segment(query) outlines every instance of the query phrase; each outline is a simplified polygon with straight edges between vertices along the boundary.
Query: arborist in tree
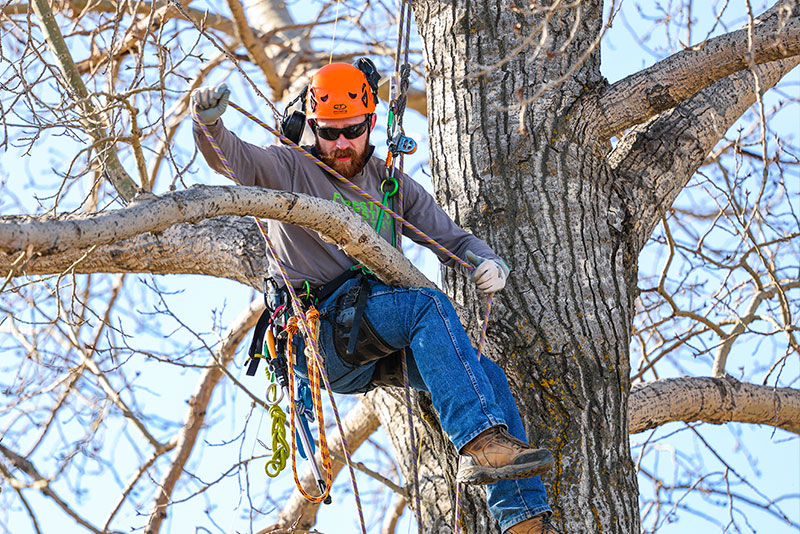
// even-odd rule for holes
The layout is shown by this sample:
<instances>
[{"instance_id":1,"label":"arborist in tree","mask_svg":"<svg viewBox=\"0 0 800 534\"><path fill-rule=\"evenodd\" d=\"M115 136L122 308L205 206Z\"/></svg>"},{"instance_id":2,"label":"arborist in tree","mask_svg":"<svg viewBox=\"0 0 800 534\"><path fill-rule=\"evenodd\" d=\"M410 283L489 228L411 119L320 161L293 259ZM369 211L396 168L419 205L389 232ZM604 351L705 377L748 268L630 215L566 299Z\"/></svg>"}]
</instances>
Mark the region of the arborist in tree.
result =
<instances>
[{"instance_id":1,"label":"arborist in tree","mask_svg":"<svg viewBox=\"0 0 800 534\"><path fill-rule=\"evenodd\" d=\"M487 357L479 359L448 297L435 289L390 287L378 281L335 245L323 241L315 231L269 219L267 229L292 285L316 305L321 317L319 341L332 390L345 394L364 393L380 385L402 385L401 351L405 350L410 385L430 394L442 426L460 454L457 480L464 484L486 484L490 510L505 533L522 534L547 533L551 512L540 476L555 463L550 451L530 447L504 371ZM458 256L467 259L476 267L470 276L483 293L493 293L503 288L510 270L486 243L456 225L417 182L396 170L388 179L385 162L374 156L369 134L376 125L377 86L379 77L372 62L363 57L355 65L332 63L320 69L311 79L301 97L306 117L296 114L283 125L284 135L298 141L306 120L315 136L315 145L307 150L371 195L389 202L396 212ZM285 146L260 147L243 141L227 129L220 118L227 106L230 92L225 84L197 89L191 97L198 118L205 124L242 184L302 193L348 205L370 223L383 238L396 245L394 220L297 151ZM195 142L211 168L222 173L222 163L198 124L194 123ZM446 266L464 268L405 228L402 234L432 249ZM298 350L295 370L302 379L308 370L303 350ZM270 258L269 269L273 285L283 285L277 264ZM402 206L392 194L400 178L402 183Z\"/></svg>"}]
</instances>

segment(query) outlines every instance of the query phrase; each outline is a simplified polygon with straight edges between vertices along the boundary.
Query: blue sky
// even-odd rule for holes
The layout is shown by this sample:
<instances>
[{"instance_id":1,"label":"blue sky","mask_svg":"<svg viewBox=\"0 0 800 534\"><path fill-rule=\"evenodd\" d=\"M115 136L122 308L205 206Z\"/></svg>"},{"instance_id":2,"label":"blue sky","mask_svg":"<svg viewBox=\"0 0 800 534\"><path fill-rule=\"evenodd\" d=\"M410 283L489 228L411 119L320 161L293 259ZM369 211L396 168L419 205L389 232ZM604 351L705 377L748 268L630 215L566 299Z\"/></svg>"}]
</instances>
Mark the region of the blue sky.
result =
<instances>
[{"instance_id":1,"label":"blue sky","mask_svg":"<svg viewBox=\"0 0 800 534\"><path fill-rule=\"evenodd\" d=\"M713 451L731 459L733 469L778 494L800 494L800 446L796 437L783 432L748 426L703 427L702 436L710 442L708 448L684 425L671 423L658 431L662 434L675 433L652 458L652 462L668 463L698 449L712 472L723 473L726 467L714 462ZM647 16L658 11L651 5L625 2L625 19L618 18L603 43L603 74L612 82L651 64L677 48L686 38L683 31L653 31ZM268 420L255 413L245 435L231 446L220 445L236 438L249 411L249 400L228 384L216 393L212 430L204 438L216 446L205 448L203 456L193 455L189 467L203 479L211 480L240 455L246 456L261 449L255 437L269 441ZM252 291L232 282L201 277L169 276L156 278L158 284L175 293L167 298L170 308L212 339L214 326L228 324L254 296ZM35 196L51 194L55 187L51 169L58 168L75 153L74 143L53 134L50 149L30 157L12 149L0 155L0 179L5 180L0 205L1 213L16 213L19 208L8 201L13 195L25 209L35 210ZM185 410L184 400L195 386L195 380L183 369L143 360L137 365L153 378L139 400L144 409L156 411L161 416L181 421ZM247 501L238 491L238 482L233 476L223 491L198 497L174 508L164 532L182 532L210 507L220 507L231 520L220 527L226 532L247 531ZM350 482L342 475L335 490L336 505L321 508L319 529L327 533L341 532L342 523L355 522L355 508L349 498L341 498ZM108 485L92 492L82 509L106 508L117 498L118 486L101 474L84 477L88 484ZM695 514L682 512L660 530L662 534L715 531L709 521ZM426 123L411 111L406 118L407 131L419 141L421 149L405 164L407 169L416 169L426 161ZM123 466L127 456L137 454L120 428L107 429L107 443L117 451L115 460ZM792 533L792 528L752 511L759 532ZM246 106L254 102L235 74L227 75L219 68L217 78L228 78L234 89L234 99ZM197 183L222 184L228 182L196 162L191 176ZM715 33L743 25L743 5L734 5ZM782 115L778 126L798 134L799 115L796 106ZM264 491L277 493L293 484L288 470L278 481L264 480ZM81 528L65 526L63 513L46 504L52 511L52 529L57 525L60 533L85 532ZM699 21L693 32L695 42L707 34L713 21L696 10ZM436 281L439 267L427 252L419 260L420 268ZM173 346L177 355L188 346L188 339L151 339L154 346ZM317 5L299 2L289 5L299 22L304 14L316 13ZM14 533L31 531L29 523L22 514L8 527ZM151 310L159 305L154 298L128 303L132 309ZM788 77L787 90L797 95L800 76L796 68ZM408 512L398 532L417 532ZM183 130L174 143L186 147L192 144L187 128ZM256 380L242 378L255 394L260 396L263 385ZM800 506L796 497L786 509L800 522ZM376 451L360 450L357 459L369 462ZM708 368L700 361L690 367L699 374L708 374ZM250 471L251 482L263 476L259 465ZM631 29L648 39L640 46L631 35ZM368 520L380 507L373 503L366 505ZM418 171L414 177L430 188L430 180ZM643 433L632 437L632 444L638 445L648 437ZM128 511L131 524L142 524L133 511ZM358 481L367 492L371 484L361 475ZM701 503L697 507L715 511L720 506ZM79 183L74 190L75 198L85 193ZM131 275L143 285L148 277ZM340 28L339 38L345 40L348 32ZM643 494L652 490L647 484L642 483ZM225 118L236 124L232 111ZM378 143L378 153L386 153L383 145ZM722 6L722 2L710 2L708 6ZM386 445L381 433L376 439ZM748 457L754 459L755 468L751 467ZM31 503L42 500L32 495ZM675 477L685 476L675 469ZM345 405L353 399L341 399ZM760 3L753 8L760 12Z\"/></svg>"}]
</instances>

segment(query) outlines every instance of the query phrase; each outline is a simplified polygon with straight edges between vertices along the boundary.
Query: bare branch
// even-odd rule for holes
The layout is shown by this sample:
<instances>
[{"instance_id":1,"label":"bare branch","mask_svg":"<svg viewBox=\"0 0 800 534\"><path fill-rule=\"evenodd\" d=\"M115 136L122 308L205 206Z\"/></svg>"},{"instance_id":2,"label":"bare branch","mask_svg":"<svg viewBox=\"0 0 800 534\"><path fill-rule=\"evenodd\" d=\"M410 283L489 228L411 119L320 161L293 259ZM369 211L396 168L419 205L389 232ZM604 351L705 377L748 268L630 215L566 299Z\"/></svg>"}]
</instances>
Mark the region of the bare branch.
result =
<instances>
[{"instance_id":1,"label":"bare branch","mask_svg":"<svg viewBox=\"0 0 800 534\"><path fill-rule=\"evenodd\" d=\"M395 495L389 514L385 518L381 530L381 534L395 534L397 525L401 516L407 505L406 498L401 495Z\"/></svg>"},{"instance_id":2,"label":"bare branch","mask_svg":"<svg viewBox=\"0 0 800 534\"><path fill-rule=\"evenodd\" d=\"M756 319L756 312L758 308L763 301L772 297L778 292L778 288L772 287L757 292L752 298L744 316L740 318L730 332L724 339L715 357L712 372L713 376L719 378L725 376L725 368L728 356L735 341L741 334L745 332L747 325ZM800 287L800 281L795 281L783 285L783 291L785 292L791 289Z\"/></svg>"},{"instance_id":3,"label":"bare branch","mask_svg":"<svg viewBox=\"0 0 800 534\"><path fill-rule=\"evenodd\" d=\"M264 49L264 45L257 40L247 21L243 6L239 0L227 0L227 3L232 13L237 35L246 48L251 59L262 71L272 91L274 98L280 98L286 86L283 80L278 74L272 61L267 55Z\"/></svg>"},{"instance_id":4,"label":"bare branch","mask_svg":"<svg viewBox=\"0 0 800 534\"><path fill-rule=\"evenodd\" d=\"M49 3L44 0L33 0L32 7L38 18L49 47L63 76L68 89L77 96L76 103L82 111L81 121L85 126L87 132L95 142L101 159L101 167L105 175L111 182L121 197L126 201L130 201L135 195L138 188L122 166L117 156L113 140L109 139L100 119L100 114L91 102L90 95L72 58L68 47L55 20Z\"/></svg>"},{"instance_id":5,"label":"bare branch","mask_svg":"<svg viewBox=\"0 0 800 534\"><path fill-rule=\"evenodd\" d=\"M211 13L206 10L188 7L189 1L184 2L186 11L192 15L195 20L202 20L206 28L220 31L233 38L236 37L235 25L231 19L216 13ZM174 18L181 18L177 10L169 8L169 2L160 0L154 2L137 2L127 8L140 15L150 15L155 9L157 20L164 22ZM111 0L69 0L70 7L76 12L88 11L93 12L117 13L119 9L119 3ZM9 16L29 13L30 5L24 2L5 5L0 11L1 15ZM116 49L115 54L109 59L119 59L118 54L123 54L131 43L126 41L125 45ZM106 57L92 57L86 60L87 65L96 66L96 61L110 58Z\"/></svg>"},{"instance_id":6,"label":"bare branch","mask_svg":"<svg viewBox=\"0 0 800 534\"><path fill-rule=\"evenodd\" d=\"M790 2L782 2L756 20L752 50L748 41L747 28L720 36L677 53L606 88L599 97L598 105L601 113L598 135L604 140L636 124L642 123L661 112L674 107L711 84L731 74L747 68L751 62L759 64L786 58L800 54L800 16L789 17Z\"/></svg>"},{"instance_id":7,"label":"bare branch","mask_svg":"<svg viewBox=\"0 0 800 534\"><path fill-rule=\"evenodd\" d=\"M79 340L72 338L71 341L80 352L82 357L81 364L90 370L91 373L95 375L101 387L108 397L118 408L122 413L124 417L130 421L140 432L145 439L149 442L156 452L160 452L165 450L169 445L160 443L148 430L142 420L136 416L123 400L120 395L114 388L106 375L92 358L90 350L80 344Z\"/></svg>"},{"instance_id":8,"label":"bare branch","mask_svg":"<svg viewBox=\"0 0 800 534\"><path fill-rule=\"evenodd\" d=\"M88 530L96 534L100 534L108 531L102 531L77 514L57 493L50 488L50 481L42 476L36 468L33 463L14 452L0 443L0 451L12 464L16 468L27 474L33 481L30 486L40 491L55 502L64 512L75 520L79 524ZM18 488L27 486L15 478L5 467L0 464L0 471L9 481L13 487Z\"/></svg>"},{"instance_id":9,"label":"bare branch","mask_svg":"<svg viewBox=\"0 0 800 534\"><path fill-rule=\"evenodd\" d=\"M800 434L800 390L788 388L776 388L739 382L730 376L722 378L700 377L690 377L667 379L634 385L631 390L629 405L629 433L638 433L674 421L701 421L718 424L736 421L745 423L769 425Z\"/></svg>"},{"instance_id":10,"label":"bare branch","mask_svg":"<svg viewBox=\"0 0 800 534\"><path fill-rule=\"evenodd\" d=\"M624 188L629 201L628 209L633 227L631 238L635 250L639 251L651 234L654 227L710 151L728 129L756 99L752 72L744 70L730 76L704 89L672 110L663 113L649 122L634 128L623 137L608 158L609 165L630 182ZM772 87L800 61L800 57L796 57L760 65L757 69L763 91Z\"/></svg>"},{"instance_id":11,"label":"bare branch","mask_svg":"<svg viewBox=\"0 0 800 534\"><path fill-rule=\"evenodd\" d=\"M108 530L110 524L132 492L137 483L141 480L143 476L163 454L174 449L178 441L174 439L169 442L165 448L159 451L155 451L138 469L136 473L132 476L128 483L120 493L120 497L115 507L109 515L103 530Z\"/></svg>"},{"instance_id":12,"label":"bare branch","mask_svg":"<svg viewBox=\"0 0 800 534\"><path fill-rule=\"evenodd\" d=\"M166 516L172 493L194 448L201 429L205 423L207 411L213 392L223 375L223 368L228 366L233 359L237 348L249 330L254 327L264 308L262 299L255 299L232 324L214 360L216 364L208 367L201 377L194 394L189 400L189 408L187 412L184 425L177 438L177 449L169 468L163 477L145 530L145 534L155 534L159 532L162 521Z\"/></svg>"},{"instance_id":13,"label":"bare branch","mask_svg":"<svg viewBox=\"0 0 800 534\"><path fill-rule=\"evenodd\" d=\"M184 123L184 119L191 113L191 93L207 82L206 78L211 71L221 64L225 57L222 53L205 62L203 67L198 73L185 93L180 96L170 109L160 116L164 131L164 136L160 138L154 150L154 155L149 164L149 182L152 188L155 184L161 165L171 148L171 144L180 126ZM168 122L164 117L169 117Z\"/></svg>"}]
</instances>

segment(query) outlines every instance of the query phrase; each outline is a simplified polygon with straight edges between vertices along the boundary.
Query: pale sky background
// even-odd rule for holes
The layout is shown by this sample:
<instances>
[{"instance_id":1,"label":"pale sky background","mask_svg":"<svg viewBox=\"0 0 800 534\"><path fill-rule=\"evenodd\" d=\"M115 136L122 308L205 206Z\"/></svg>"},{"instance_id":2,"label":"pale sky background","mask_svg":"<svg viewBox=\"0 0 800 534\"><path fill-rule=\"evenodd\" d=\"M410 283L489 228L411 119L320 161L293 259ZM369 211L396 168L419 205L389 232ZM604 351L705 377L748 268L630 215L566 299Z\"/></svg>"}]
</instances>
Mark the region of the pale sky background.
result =
<instances>
[{"instance_id":1,"label":"pale sky background","mask_svg":"<svg viewBox=\"0 0 800 534\"><path fill-rule=\"evenodd\" d=\"M796 521L800 521L800 440L793 434L745 425L712 427L702 426L703 435L720 455L728 459L737 471L752 477L754 485L768 487L773 495L794 494L793 499L781 506ZM255 295L249 288L224 280L195 276L165 276L154 278L159 287L176 292L168 297L169 308L200 331L210 332L215 324L227 325ZM218 490L173 507L161 532L248 532L248 500L240 494L235 476ZM34 209L34 194L42 195L54 182L50 168L60 165L58 159L71 158L76 150L70 141L56 139L49 159L26 157L13 149L0 154L0 177L3 181L3 196L14 195L24 207ZM603 43L602 73L612 82L651 65L668 50L670 41L660 29L652 34L645 46L656 52L650 54L634 41L624 21L618 17ZM152 377L151 396L138 399L143 406L150 407L166 419L182 421L185 410L184 400L196 385L193 379L181 380L182 370L145 360L137 365ZM202 458L194 454L188 466L205 480L213 480L238 456L261 450L254 437L269 443L269 420L256 413L240 446L207 447ZM235 439L249 410L249 400L228 385L216 392L211 431L204 437L209 443L218 444ZM317 529L328 534L358 532L356 511L351 498L343 495L350 484L345 469L334 488L334 505L321 507ZM98 506L105 511L118 497L118 484L99 474L75 482L78 487L85 485L93 497L79 508L86 513ZM683 424L673 423L658 430L661 435L678 432L663 444L662 462L670 462L671 456L689 455L701 448ZM659 533L720 532L718 528L702 517L680 510L673 523L662 526ZM419 169L427 159L426 123L412 111L406 114L406 131L418 140L421 149L406 162L406 169ZM797 530L753 509L743 508L753 513L750 522L759 533L796 534ZM44 523L47 531L68 534L87 532L71 523L61 511L48 503L44 507L53 511ZM378 524L370 532L380 531L379 506L368 493L373 486L364 475L357 475L367 520ZM236 72L228 75L219 68L212 82L225 77L234 89L232 99L250 110L254 102ZM289 468L274 482L268 481L257 462L248 475L257 488L263 478L264 492L294 485ZM229 511L230 522L214 528L205 521L207 529L193 529L209 506ZM228 184L225 179L209 171L200 158L193 166L195 183ZM625 2L627 23L642 35L650 35L648 23L637 17L637 2ZM800 131L800 113L795 105L781 116L778 124L796 137ZM318 11L317 2L297 2L289 5L298 22ZM122 433L113 428L108 431L109 439L118 440L118 462L124 463L131 447ZM737 0L729 9L739 15L724 18L731 30L745 23L743 2ZM430 278L438 280L438 266L426 250L417 263ZM32 532L29 520L21 512L6 530L15 534ZM261 395L264 382L244 376L244 369L233 370L254 393ZM797 96L800 85L800 74L796 68L788 77L783 89ZM713 22L700 13L693 43L705 36ZM413 516L407 511L397 533L416 532ZM152 341L161 346L175 344L177 354L188 340L178 338ZM188 147L192 142L188 124L174 142ZM377 453L363 446L355 458L368 463ZM373 138L379 154L385 154L384 132L380 132ZM145 519L129 512L125 524L142 525ZM131 303L139 310L153 310L157 302ZM238 115L229 110L224 117L230 126L238 123ZM415 172L413 177L430 189L430 182L422 172ZM236 362L243 363L248 343L242 343ZM0 213L17 213L8 206L0 197ZM648 434L632 435L631 444L641 444ZM385 102L379 109L379 125L385 125ZM248 141L268 143L250 130ZM356 399L340 397L342 411ZM140 274L129 276L146 284L151 278ZM709 370L698 362L696 374L709 374ZM716 462L710 454L702 453L709 466ZM270 521L255 519L256 530ZM651 485L641 482L642 492L650 492ZM375 438L387 445L381 430ZM702 508L694 495L690 498L696 508ZM41 497L30 496L31 503L40 503ZM755 11L763 11L761 2L754 3ZM755 470L745 459L753 458ZM716 506L712 515L722 517ZM795 361L793 375L799 375ZM714 34L726 31L718 27ZM779 98L773 92L767 98Z\"/></svg>"}]
</instances>

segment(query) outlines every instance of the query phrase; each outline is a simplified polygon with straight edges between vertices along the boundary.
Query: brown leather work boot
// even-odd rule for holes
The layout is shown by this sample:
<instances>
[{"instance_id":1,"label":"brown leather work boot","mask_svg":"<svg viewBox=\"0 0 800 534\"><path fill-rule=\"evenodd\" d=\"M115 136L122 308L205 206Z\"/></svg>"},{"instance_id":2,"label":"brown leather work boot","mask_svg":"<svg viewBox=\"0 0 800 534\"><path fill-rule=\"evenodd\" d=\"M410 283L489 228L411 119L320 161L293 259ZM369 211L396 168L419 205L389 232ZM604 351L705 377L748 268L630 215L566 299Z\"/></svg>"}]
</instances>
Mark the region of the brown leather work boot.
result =
<instances>
[{"instance_id":1,"label":"brown leather work boot","mask_svg":"<svg viewBox=\"0 0 800 534\"><path fill-rule=\"evenodd\" d=\"M550 513L544 513L528 519L514 525L509 528L505 534L559 534L561 533L550 524Z\"/></svg>"},{"instance_id":2,"label":"brown leather work boot","mask_svg":"<svg viewBox=\"0 0 800 534\"><path fill-rule=\"evenodd\" d=\"M512 436L500 426L494 426L481 433L462 448L456 482L468 484L490 484L506 478L526 478L539 475L550 469L554 464L554 459L551 453L545 449L534 449L528 444Z\"/></svg>"}]
</instances>

